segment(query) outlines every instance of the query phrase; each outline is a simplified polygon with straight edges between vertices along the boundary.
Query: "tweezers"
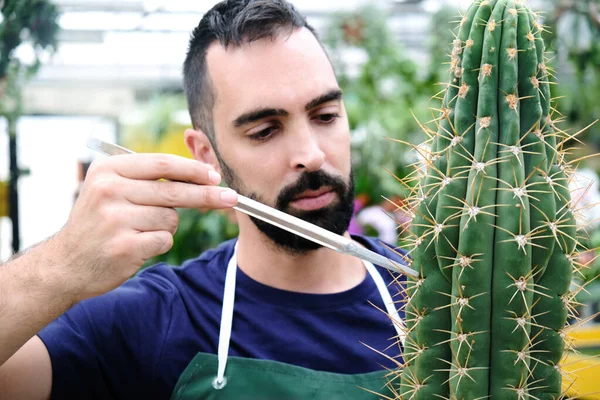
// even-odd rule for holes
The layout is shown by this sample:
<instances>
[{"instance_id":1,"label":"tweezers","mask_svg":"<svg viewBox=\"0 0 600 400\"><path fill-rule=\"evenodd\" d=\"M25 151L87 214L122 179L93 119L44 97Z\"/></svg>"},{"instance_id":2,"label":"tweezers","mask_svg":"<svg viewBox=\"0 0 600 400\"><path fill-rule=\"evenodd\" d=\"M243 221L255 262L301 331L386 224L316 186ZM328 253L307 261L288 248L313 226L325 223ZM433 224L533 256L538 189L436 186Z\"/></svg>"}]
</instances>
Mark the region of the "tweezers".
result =
<instances>
[{"instance_id":1,"label":"tweezers","mask_svg":"<svg viewBox=\"0 0 600 400\"><path fill-rule=\"evenodd\" d=\"M418 278L418 272L404 265L365 248L348 238L336 234L318 226L246 197L238 194L238 204L232 208L259 219L337 252L343 254L351 255L370 262L394 272ZM108 156L126 154L134 154L134 152L124 147L95 138L89 138L87 146L91 149Z\"/></svg>"}]
</instances>

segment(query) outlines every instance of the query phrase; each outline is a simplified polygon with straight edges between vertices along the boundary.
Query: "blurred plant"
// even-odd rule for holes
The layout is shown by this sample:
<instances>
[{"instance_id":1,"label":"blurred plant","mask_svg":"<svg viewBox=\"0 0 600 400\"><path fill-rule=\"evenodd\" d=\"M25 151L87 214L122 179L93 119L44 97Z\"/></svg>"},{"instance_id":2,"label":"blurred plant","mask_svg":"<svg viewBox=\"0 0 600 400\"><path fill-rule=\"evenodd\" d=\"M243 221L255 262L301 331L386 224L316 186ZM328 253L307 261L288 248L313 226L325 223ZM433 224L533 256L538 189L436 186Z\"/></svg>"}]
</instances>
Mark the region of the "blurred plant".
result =
<instances>
[{"instance_id":1,"label":"blurred plant","mask_svg":"<svg viewBox=\"0 0 600 400\"><path fill-rule=\"evenodd\" d=\"M9 213L12 223L12 247L14 252L18 251L20 246L19 239L18 206L17 179L22 173L19 167L17 157L17 120L22 111L22 102L21 93L23 84L37 72L41 64L42 55L45 51L54 52L57 46L57 35L59 28L57 21L59 13L55 5L45 0L0 0L0 9L2 18L0 22L0 115L7 119L9 142L10 165L9 202ZM22 46L31 46L34 54L33 61L29 64L15 57L15 50Z\"/></svg>"},{"instance_id":2,"label":"blurred plant","mask_svg":"<svg viewBox=\"0 0 600 400\"><path fill-rule=\"evenodd\" d=\"M452 47L452 43L456 36L456 25L460 22L461 16L459 9L455 7L444 5L437 11L431 15L429 23L430 28L427 42L431 58L427 81L430 86L436 85L447 78L450 67L449 57Z\"/></svg>"},{"instance_id":3,"label":"blurred plant","mask_svg":"<svg viewBox=\"0 0 600 400\"><path fill-rule=\"evenodd\" d=\"M553 96L559 96L564 98L560 101L560 109L572 129L579 130L600 118L600 104L597 100L597 95L600 91L600 0L553 0L553 9L546 17L544 22L548 27L545 32L545 40L549 45L547 49L556 55L556 72L555 77L562 85L553 88ZM600 124L596 124L579 137L585 143L600 148Z\"/></svg>"},{"instance_id":4,"label":"blurred plant","mask_svg":"<svg viewBox=\"0 0 600 400\"><path fill-rule=\"evenodd\" d=\"M172 248L169 252L148 260L144 267L152 265L158 262L164 262L173 265L180 265L186 260L196 257L206 250L217 247L221 243L226 240L236 237L239 232L238 226L226 213L217 211L211 211L203 212L193 209L178 209L180 221L177 232L174 236L174 243Z\"/></svg>"},{"instance_id":5,"label":"blurred plant","mask_svg":"<svg viewBox=\"0 0 600 400\"><path fill-rule=\"evenodd\" d=\"M580 232L579 237L580 244L578 249L581 254L577 262L580 264L579 273L574 275L574 280L580 284L592 285L598 285L600 281L596 282L600 274L600 229L600 190L597 173L589 168L581 168L576 174L572 176L568 186L571 194L572 208L577 211L575 213L577 227Z\"/></svg>"},{"instance_id":6,"label":"blurred plant","mask_svg":"<svg viewBox=\"0 0 600 400\"><path fill-rule=\"evenodd\" d=\"M382 202L382 196L402 195L404 190L393 175L402 178L409 172L408 165L416 161L415 154L405 153L400 156L393 149L394 145L388 138L419 143L422 134L412 114L412 110L417 110L419 120L427 120L427 114L420 114L427 106L430 91L427 83L419 78L417 65L406 56L388 26L388 16L384 10L372 5L366 5L353 12L333 14L324 39L340 85L344 93L344 100L352 132L352 150L357 193L366 195L374 202ZM353 57L354 61L347 59Z\"/></svg>"},{"instance_id":7,"label":"blurred plant","mask_svg":"<svg viewBox=\"0 0 600 400\"><path fill-rule=\"evenodd\" d=\"M547 51L551 53L553 70L553 79L561 84L552 86L552 97L560 98L559 105L560 116L554 118L565 121L570 133L580 131L600 118L600 104L597 99L600 88L600 0L554 0L546 4L547 12L540 15L545 28L543 33L545 42L548 44ZM595 199L582 208L587 215L588 222L592 225L589 239L581 241L580 251L582 255L577 261L581 267L579 274L574 276L574 284L585 285L586 289L577 296L577 301L583 304L590 304L600 300L600 255L600 234L597 216L599 200ZM589 155L598 151L600 147L600 124L596 123L579 135L580 143L570 142L572 158L582 158L582 162L587 168L592 169L597 173L600 169L597 157L584 159ZM588 180L587 185L592 184L589 191L584 188L585 197L598 196L596 179ZM570 182L572 186L578 182Z\"/></svg>"},{"instance_id":8,"label":"blurred plant","mask_svg":"<svg viewBox=\"0 0 600 400\"><path fill-rule=\"evenodd\" d=\"M47 49L55 50L57 46L57 35L59 28L57 21L59 13L55 5L45 0L2 0L0 4L0 8L3 18L0 24L0 79L5 79L10 65L21 65L29 75L33 75L39 68L41 64L40 58L42 52ZM18 59L12 58L14 50L18 48L23 43L30 43L35 51L35 59L32 64L27 65L20 63Z\"/></svg>"},{"instance_id":9,"label":"blurred plant","mask_svg":"<svg viewBox=\"0 0 600 400\"><path fill-rule=\"evenodd\" d=\"M158 147L172 135L177 137L183 145L183 130L191 126L189 123L180 116L183 115L187 118L187 106L185 97L182 92L172 93L165 93L157 92L152 94L147 101L139 105L133 113L134 122L130 123L125 122L123 125L122 141L133 149L140 152L147 151L156 151ZM189 152L186 151L184 155L189 156Z\"/></svg>"}]
</instances>

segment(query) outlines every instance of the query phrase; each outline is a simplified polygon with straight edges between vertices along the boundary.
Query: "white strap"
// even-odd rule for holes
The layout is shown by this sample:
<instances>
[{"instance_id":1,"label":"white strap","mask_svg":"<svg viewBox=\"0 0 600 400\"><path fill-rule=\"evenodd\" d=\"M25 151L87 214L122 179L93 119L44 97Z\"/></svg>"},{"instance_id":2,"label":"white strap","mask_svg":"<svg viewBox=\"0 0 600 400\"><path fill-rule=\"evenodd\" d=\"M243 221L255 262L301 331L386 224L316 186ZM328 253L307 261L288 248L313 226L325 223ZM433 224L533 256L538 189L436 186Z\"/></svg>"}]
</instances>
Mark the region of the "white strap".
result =
<instances>
[{"instance_id":1,"label":"white strap","mask_svg":"<svg viewBox=\"0 0 600 400\"><path fill-rule=\"evenodd\" d=\"M219 336L218 353L218 371L216 376L212 383L214 388L219 390L225 387L227 381L224 375L227 362L232 326L233 310L234 306L237 268L237 241L236 243L233 255L229 261L226 273L222 310Z\"/></svg>"},{"instance_id":2,"label":"white strap","mask_svg":"<svg viewBox=\"0 0 600 400\"><path fill-rule=\"evenodd\" d=\"M232 323L235 294L237 267L237 243L236 241L233 254L228 264L226 273L221 320L220 326L218 350L218 368L217 375L213 380L212 384L215 389L219 390L225 387L227 380L224 375L226 367L232 328ZM405 340L405 325L401 318L399 318L398 313L388 289L381 275L371 262L363 261L366 268L371 277L374 281L385 305L387 312L392 320L395 329L403 345Z\"/></svg>"},{"instance_id":3,"label":"white strap","mask_svg":"<svg viewBox=\"0 0 600 400\"><path fill-rule=\"evenodd\" d=\"M394 327L403 346L404 346L406 334L406 330L404 322L398 315L398 311L387 287L385 282L376 267L370 262L362 260L371 277L374 281L383 300L387 312L392 320Z\"/></svg>"}]
</instances>

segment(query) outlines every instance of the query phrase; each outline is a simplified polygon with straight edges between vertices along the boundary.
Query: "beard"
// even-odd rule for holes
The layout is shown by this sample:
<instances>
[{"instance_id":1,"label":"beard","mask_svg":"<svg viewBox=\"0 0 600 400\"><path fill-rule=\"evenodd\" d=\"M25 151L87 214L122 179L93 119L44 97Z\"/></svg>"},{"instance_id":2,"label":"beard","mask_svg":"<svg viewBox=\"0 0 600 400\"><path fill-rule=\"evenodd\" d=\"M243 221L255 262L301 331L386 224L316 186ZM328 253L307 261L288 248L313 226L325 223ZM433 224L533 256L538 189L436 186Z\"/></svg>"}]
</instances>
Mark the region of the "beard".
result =
<instances>
[{"instance_id":1,"label":"beard","mask_svg":"<svg viewBox=\"0 0 600 400\"><path fill-rule=\"evenodd\" d=\"M332 175L322 170L316 171L306 171L301 174L297 181L284 187L279 193L275 202L274 208L299 218L335 233L341 235L348 229L354 210L354 175L352 169L346 183L341 177ZM250 218L257 228L278 248L292 254L300 254L319 249L323 246L251 216ZM290 207L290 203L299 195L308 190L316 191L324 187L331 189L337 196L328 206L315 210L298 210ZM237 175L222 158L218 156L220 166L223 174L223 178L228 186L240 194L262 203L267 204L259 195L246 189Z\"/></svg>"}]
</instances>

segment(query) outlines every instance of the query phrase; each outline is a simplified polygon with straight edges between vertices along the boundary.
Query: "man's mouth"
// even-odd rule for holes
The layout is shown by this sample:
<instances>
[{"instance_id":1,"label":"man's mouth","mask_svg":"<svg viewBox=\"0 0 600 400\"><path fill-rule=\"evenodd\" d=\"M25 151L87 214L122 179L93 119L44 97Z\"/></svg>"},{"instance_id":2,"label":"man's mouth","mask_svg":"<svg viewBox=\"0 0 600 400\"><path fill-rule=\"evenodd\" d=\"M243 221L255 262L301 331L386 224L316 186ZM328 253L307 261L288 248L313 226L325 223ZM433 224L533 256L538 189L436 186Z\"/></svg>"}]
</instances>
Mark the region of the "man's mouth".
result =
<instances>
[{"instance_id":1,"label":"man's mouth","mask_svg":"<svg viewBox=\"0 0 600 400\"><path fill-rule=\"evenodd\" d=\"M292 208L310 211L311 210L316 210L328 206L331 202L335 198L336 194L331 188L324 188L314 191L312 190L306 191L297 196L289 203Z\"/></svg>"}]
</instances>

